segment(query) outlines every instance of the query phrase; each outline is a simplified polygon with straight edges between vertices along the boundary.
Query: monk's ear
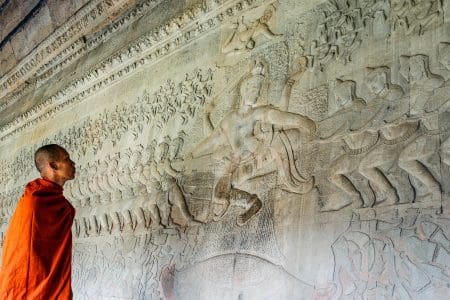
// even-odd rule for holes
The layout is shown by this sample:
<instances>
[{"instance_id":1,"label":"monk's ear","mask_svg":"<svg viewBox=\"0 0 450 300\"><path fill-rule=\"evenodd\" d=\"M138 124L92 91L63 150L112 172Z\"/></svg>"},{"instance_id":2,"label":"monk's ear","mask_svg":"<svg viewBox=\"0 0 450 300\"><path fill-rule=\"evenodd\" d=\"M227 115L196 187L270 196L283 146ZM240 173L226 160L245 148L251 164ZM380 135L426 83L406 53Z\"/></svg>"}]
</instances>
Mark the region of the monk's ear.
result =
<instances>
[{"instance_id":1,"label":"monk's ear","mask_svg":"<svg viewBox=\"0 0 450 300\"><path fill-rule=\"evenodd\" d=\"M49 161L49 165L53 170L57 170L58 168L57 163L53 161L51 161L50 163Z\"/></svg>"}]
</instances>

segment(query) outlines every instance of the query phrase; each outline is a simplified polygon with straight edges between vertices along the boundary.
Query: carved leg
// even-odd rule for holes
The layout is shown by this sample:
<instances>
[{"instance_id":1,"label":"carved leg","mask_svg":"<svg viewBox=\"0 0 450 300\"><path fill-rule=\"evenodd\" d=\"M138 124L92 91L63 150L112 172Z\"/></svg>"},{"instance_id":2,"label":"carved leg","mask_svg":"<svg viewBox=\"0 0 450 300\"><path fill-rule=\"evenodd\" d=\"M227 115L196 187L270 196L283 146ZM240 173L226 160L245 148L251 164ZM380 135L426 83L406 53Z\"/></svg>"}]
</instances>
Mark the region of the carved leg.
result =
<instances>
[{"instance_id":1,"label":"carved leg","mask_svg":"<svg viewBox=\"0 0 450 300\"><path fill-rule=\"evenodd\" d=\"M148 218L143 208L142 207L138 207L133 210L133 214L136 216L136 230L145 229L147 229L149 226Z\"/></svg>"},{"instance_id":2,"label":"carved leg","mask_svg":"<svg viewBox=\"0 0 450 300\"><path fill-rule=\"evenodd\" d=\"M335 161L331 169L327 178L329 182L347 194L345 195L338 195L338 197L334 197L330 198L326 205L321 209L324 211L334 210L338 210L348 206L353 203L357 208L361 207L364 205L362 196L360 192L345 174L348 174L356 170L360 162L360 158L353 156L343 155Z\"/></svg>"},{"instance_id":3,"label":"carved leg","mask_svg":"<svg viewBox=\"0 0 450 300\"><path fill-rule=\"evenodd\" d=\"M96 235L100 234L101 226L100 228L100 223L98 221L96 216L95 215L91 215L89 221L91 225L91 228Z\"/></svg>"},{"instance_id":4,"label":"carved leg","mask_svg":"<svg viewBox=\"0 0 450 300\"><path fill-rule=\"evenodd\" d=\"M225 214L230 204L231 182L231 175L227 175L220 177L216 184L215 183L212 201L213 205L214 220L217 221Z\"/></svg>"},{"instance_id":5,"label":"carved leg","mask_svg":"<svg viewBox=\"0 0 450 300\"><path fill-rule=\"evenodd\" d=\"M416 160L410 161L399 161L399 166L408 173L416 178L424 184L432 195L432 196L437 198L440 197L441 192L441 188L439 183L428 170L421 162Z\"/></svg>"},{"instance_id":6,"label":"carved leg","mask_svg":"<svg viewBox=\"0 0 450 300\"><path fill-rule=\"evenodd\" d=\"M158 206L155 204L150 204L149 207L149 209L151 217L152 223L156 225L157 226L163 226L165 227L161 222L160 212Z\"/></svg>"},{"instance_id":7,"label":"carved leg","mask_svg":"<svg viewBox=\"0 0 450 300\"><path fill-rule=\"evenodd\" d=\"M105 229L109 233L111 233L112 229L112 223L110 219L109 215L105 214L103 214L101 220L101 227Z\"/></svg>"},{"instance_id":8,"label":"carved leg","mask_svg":"<svg viewBox=\"0 0 450 300\"><path fill-rule=\"evenodd\" d=\"M191 215L189 211L183 194L180 187L179 186L175 181L172 185L172 187L171 191L169 195L169 200L171 203L179 208L182 215L189 224L200 224L200 222L194 219L192 215Z\"/></svg>"},{"instance_id":9,"label":"carved leg","mask_svg":"<svg viewBox=\"0 0 450 300\"><path fill-rule=\"evenodd\" d=\"M354 196L348 199L342 203L341 202L340 208L346 207L352 203L352 198L355 198L355 207L359 208L363 206L364 205L361 194L347 177L342 174L335 174L328 177L328 180L333 184L350 196Z\"/></svg>"},{"instance_id":10,"label":"carved leg","mask_svg":"<svg viewBox=\"0 0 450 300\"><path fill-rule=\"evenodd\" d=\"M441 157L442 162L449 166L450 166L450 137L443 142L440 149Z\"/></svg>"},{"instance_id":11,"label":"carved leg","mask_svg":"<svg viewBox=\"0 0 450 300\"><path fill-rule=\"evenodd\" d=\"M375 168L360 168L359 170L361 174L365 177L379 189L385 197L383 200L375 202L375 205L383 203L383 205L391 205L397 203L399 199L396 191L392 185L383 173L379 169Z\"/></svg>"}]
</instances>

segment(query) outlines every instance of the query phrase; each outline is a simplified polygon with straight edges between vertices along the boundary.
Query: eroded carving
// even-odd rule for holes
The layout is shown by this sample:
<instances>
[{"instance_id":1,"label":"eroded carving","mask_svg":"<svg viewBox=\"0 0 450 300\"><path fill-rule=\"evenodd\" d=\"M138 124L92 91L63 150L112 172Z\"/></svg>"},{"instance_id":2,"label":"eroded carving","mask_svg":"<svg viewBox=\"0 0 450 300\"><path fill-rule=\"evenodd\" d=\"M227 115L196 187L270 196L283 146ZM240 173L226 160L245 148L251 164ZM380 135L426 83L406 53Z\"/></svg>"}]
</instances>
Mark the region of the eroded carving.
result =
<instances>
[{"instance_id":1,"label":"eroded carving","mask_svg":"<svg viewBox=\"0 0 450 300\"><path fill-rule=\"evenodd\" d=\"M365 34L372 34L378 37L383 38L389 36L389 22L387 19L389 12L389 4L387 0L379 1L350 1L328 0L320 11L320 20L316 30L316 36L312 43L310 51L321 68L332 59L341 60L345 63L350 62L353 52L360 47Z\"/></svg>"},{"instance_id":2,"label":"eroded carving","mask_svg":"<svg viewBox=\"0 0 450 300\"><path fill-rule=\"evenodd\" d=\"M273 3L268 5L264 10L261 15L256 18L253 16L243 16L237 19L233 27L233 31L229 37L224 42L221 49L222 54L224 55L222 64L229 64L234 57L247 53L259 45L257 45L261 39L261 35L267 39L272 39L281 34L276 34L270 27L270 22L276 10L277 1Z\"/></svg>"},{"instance_id":3,"label":"eroded carving","mask_svg":"<svg viewBox=\"0 0 450 300\"><path fill-rule=\"evenodd\" d=\"M400 56L400 68L399 73L407 80L410 85L411 103L411 108L410 110L411 114L416 115L422 113L424 109L424 107L431 95L433 95L435 90L443 85L444 79L439 75L433 74L430 70L428 56L422 55L416 55L412 56Z\"/></svg>"},{"instance_id":4,"label":"eroded carving","mask_svg":"<svg viewBox=\"0 0 450 300\"><path fill-rule=\"evenodd\" d=\"M407 0L393 0L391 3L391 20L394 30L407 35L416 34L420 35L434 26L442 23L444 15L443 10L442 1L438 0L421 0L417 1Z\"/></svg>"},{"instance_id":5,"label":"eroded carving","mask_svg":"<svg viewBox=\"0 0 450 300\"><path fill-rule=\"evenodd\" d=\"M426 214L422 215L417 214L409 216L393 218L368 220L360 220L360 216L355 215L347 231L343 234L333 243L332 248L335 259L334 280L337 287L336 297L356 297L369 298L373 297L418 298L424 297L429 298L440 297L448 294L448 289L443 288L442 284L449 281L450 277L448 270L448 250L449 240L446 234L449 224L449 220L445 218L436 218ZM371 228L371 230L364 230L364 228Z\"/></svg>"},{"instance_id":6,"label":"eroded carving","mask_svg":"<svg viewBox=\"0 0 450 300\"><path fill-rule=\"evenodd\" d=\"M441 64L442 66L448 70L450 70L450 43L445 42L441 42L438 46L438 60Z\"/></svg>"}]
</instances>

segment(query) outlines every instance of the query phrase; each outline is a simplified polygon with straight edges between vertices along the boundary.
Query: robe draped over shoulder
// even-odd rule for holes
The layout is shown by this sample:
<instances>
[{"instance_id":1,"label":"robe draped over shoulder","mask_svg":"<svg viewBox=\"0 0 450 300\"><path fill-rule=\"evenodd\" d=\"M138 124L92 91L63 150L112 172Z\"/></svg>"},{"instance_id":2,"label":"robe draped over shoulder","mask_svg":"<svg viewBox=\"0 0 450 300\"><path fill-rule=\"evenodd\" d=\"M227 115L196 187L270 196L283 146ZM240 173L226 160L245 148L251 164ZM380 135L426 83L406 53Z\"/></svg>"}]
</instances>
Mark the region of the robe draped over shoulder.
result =
<instances>
[{"instance_id":1,"label":"robe draped over shoulder","mask_svg":"<svg viewBox=\"0 0 450 300\"><path fill-rule=\"evenodd\" d=\"M18 203L10 222L3 246L3 252L0 271L0 299L16 300L21 299L40 299L44 300L61 299L71 299L71 271L72 249L72 237L71 228L76 211L63 195L63 188L57 184L48 180L39 178L28 183L23 194Z\"/></svg>"}]
</instances>

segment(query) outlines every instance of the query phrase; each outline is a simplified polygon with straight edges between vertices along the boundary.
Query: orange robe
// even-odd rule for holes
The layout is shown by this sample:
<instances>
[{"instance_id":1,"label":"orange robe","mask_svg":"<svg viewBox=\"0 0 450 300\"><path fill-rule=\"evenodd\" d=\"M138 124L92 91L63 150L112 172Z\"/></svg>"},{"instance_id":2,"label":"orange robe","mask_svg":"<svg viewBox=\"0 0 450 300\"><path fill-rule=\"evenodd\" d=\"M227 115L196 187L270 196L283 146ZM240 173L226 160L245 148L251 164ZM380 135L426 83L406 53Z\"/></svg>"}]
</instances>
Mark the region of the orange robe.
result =
<instances>
[{"instance_id":1,"label":"orange robe","mask_svg":"<svg viewBox=\"0 0 450 300\"><path fill-rule=\"evenodd\" d=\"M72 249L72 237L71 228L76 211L63 195L63 188L57 184L45 179L36 179L28 183L12 217L5 239L3 247L2 265L0 271L0 299L16 300L20 299L35 300L71 299L71 271Z\"/></svg>"}]
</instances>

